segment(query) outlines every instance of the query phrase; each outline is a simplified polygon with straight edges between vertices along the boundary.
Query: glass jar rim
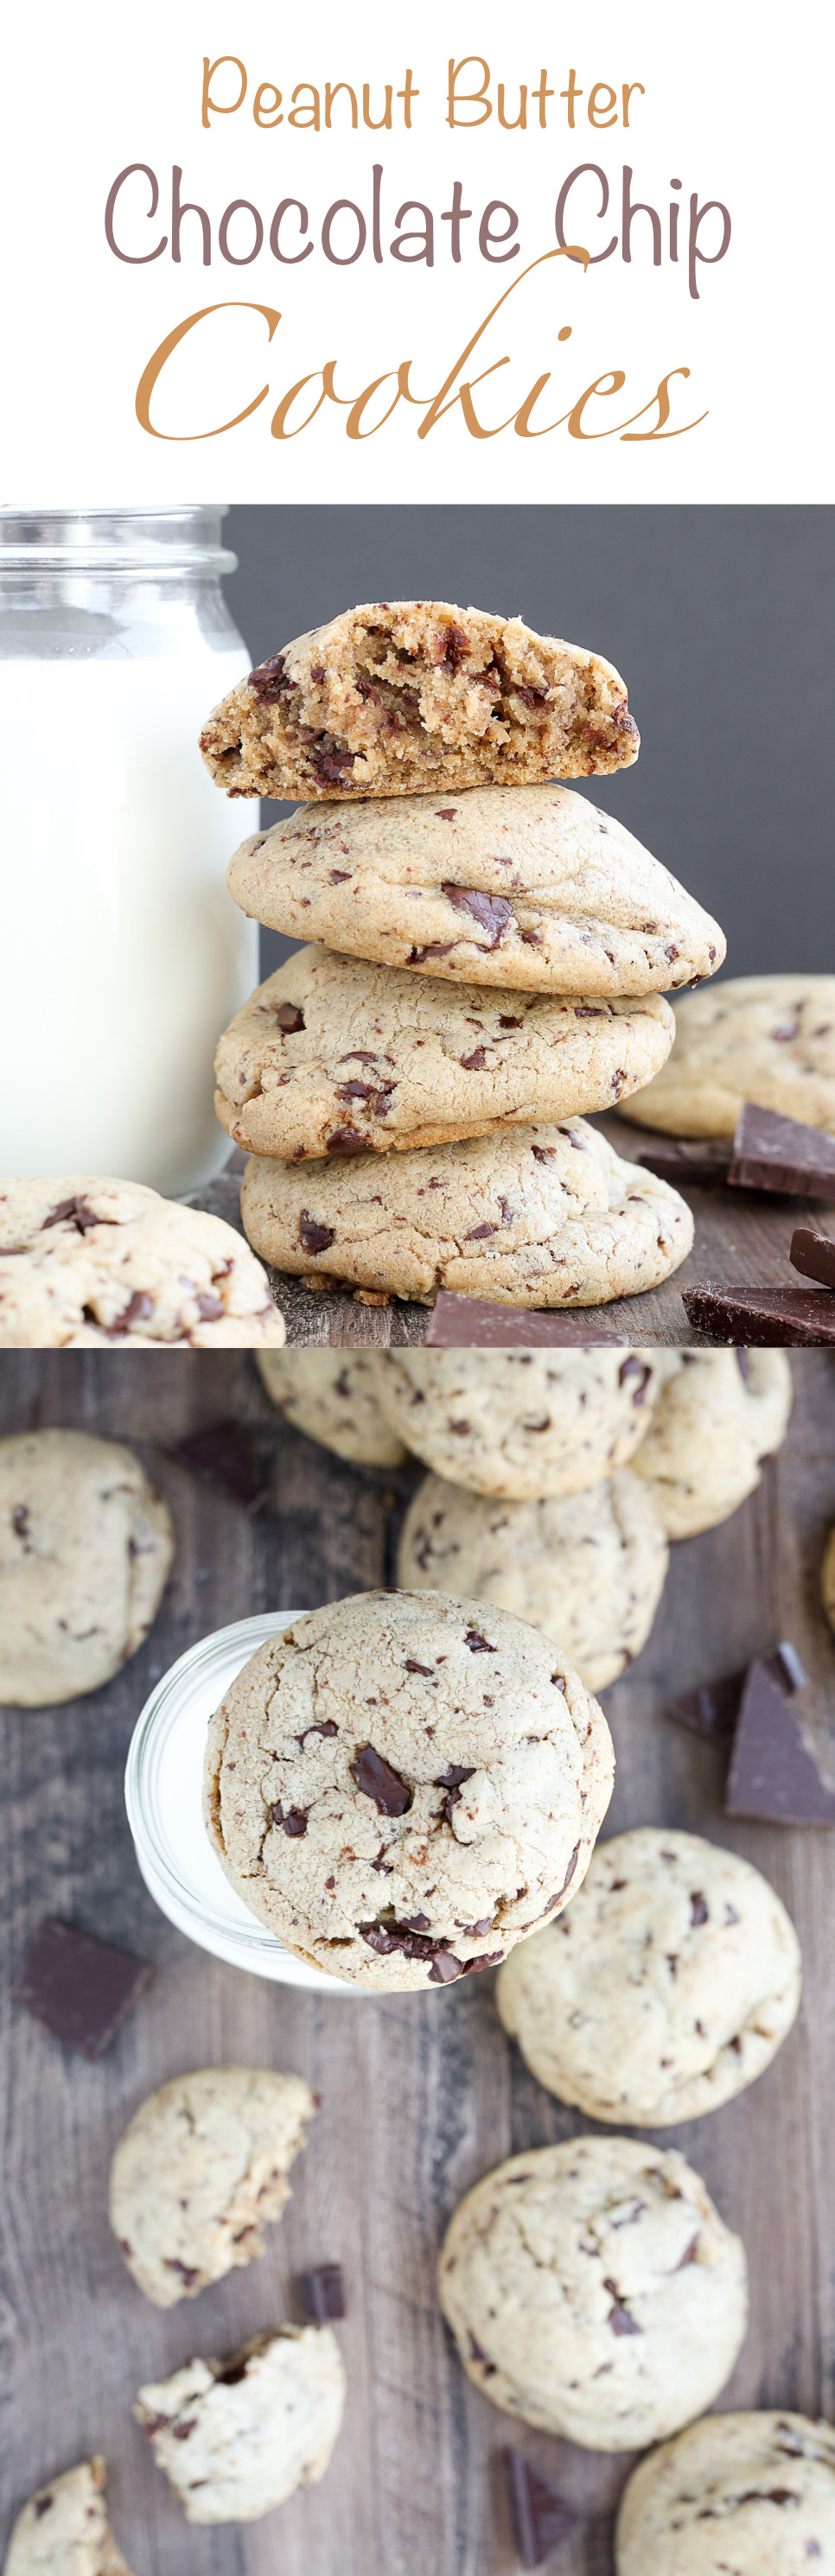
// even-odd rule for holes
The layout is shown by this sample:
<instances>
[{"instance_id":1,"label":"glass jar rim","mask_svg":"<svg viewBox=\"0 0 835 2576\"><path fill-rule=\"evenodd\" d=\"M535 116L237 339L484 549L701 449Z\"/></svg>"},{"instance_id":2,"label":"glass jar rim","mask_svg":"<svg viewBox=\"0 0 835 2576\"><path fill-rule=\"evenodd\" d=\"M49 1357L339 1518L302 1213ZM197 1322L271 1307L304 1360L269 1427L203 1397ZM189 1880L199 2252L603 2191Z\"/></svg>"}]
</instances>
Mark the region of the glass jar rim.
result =
<instances>
[{"instance_id":1,"label":"glass jar rim","mask_svg":"<svg viewBox=\"0 0 835 2576\"><path fill-rule=\"evenodd\" d=\"M155 578L177 577L187 573L217 576L235 571L239 558L220 542L220 526L229 505L219 504L106 507L83 509L40 508L3 504L0 508L0 579L11 573L153 574Z\"/></svg>"}]
</instances>

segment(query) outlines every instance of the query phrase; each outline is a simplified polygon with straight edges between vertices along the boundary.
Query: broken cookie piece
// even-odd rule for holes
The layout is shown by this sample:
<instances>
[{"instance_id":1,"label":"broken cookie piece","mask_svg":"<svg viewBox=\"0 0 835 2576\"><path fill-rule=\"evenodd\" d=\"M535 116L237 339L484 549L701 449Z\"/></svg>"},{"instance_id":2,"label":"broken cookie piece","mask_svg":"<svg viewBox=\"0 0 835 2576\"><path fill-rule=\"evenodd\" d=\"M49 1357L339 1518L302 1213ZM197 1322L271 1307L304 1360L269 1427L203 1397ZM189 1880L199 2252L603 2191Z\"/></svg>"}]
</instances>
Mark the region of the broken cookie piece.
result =
<instances>
[{"instance_id":1,"label":"broken cookie piece","mask_svg":"<svg viewBox=\"0 0 835 2576\"><path fill-rule=\"evenodd\" d=\"M190 2523L205 2524L252 2521L277 2507L300 2485L318 2482L327 2467L342 2420L345 2396L345 2375L337 2340L329 2327L281 2325L256 2337L225 2361L194 2359L162 2383L143 2386L133 2410Z\"/></svg>"},{"instance_id":2,"label":"broken cookie piece","mask_svg":"<svg viewBox=\"0 0 835 2576\"><path fill-rule=\"evenodd\" d=\"M132 2278L159 2308L197 2294L208 2284L263 2252L263 2225L278 2218L291 2193L287 2176L316 2107L316 2098L302 2078L269 2069L231 2065L198 2070L175 2077L141 2103L116 2148L111 2167L109 2219Z\"/></svg>"},{"instance_id":3,"label":"broken cookie piece","mask_svg":"<svg viewBox=\"0 0 835 2576\"><path fill-rule=\"evenodd\" d=\"M499 780L518 783L616 770L636 759L640 739L620 676L602 657L491 614L434 601L357 606L293 642L255 668L213 711L199 741L212 776L227 794L307 801L454 789Z\"/></svg>"},{"instance_id":4,"label":"broken cookie piece","mask_svg":"<svg viewBox=\"0 0 835 2576\"><path fill-rule=\"evenodd\" d=\"M129 2576L127 2565L108 2525L105 2497L106 2461L97 2454L44 2484L23 2507L14 2524L4 2563L3 2576Z\"/></svg>"}]
</instances>

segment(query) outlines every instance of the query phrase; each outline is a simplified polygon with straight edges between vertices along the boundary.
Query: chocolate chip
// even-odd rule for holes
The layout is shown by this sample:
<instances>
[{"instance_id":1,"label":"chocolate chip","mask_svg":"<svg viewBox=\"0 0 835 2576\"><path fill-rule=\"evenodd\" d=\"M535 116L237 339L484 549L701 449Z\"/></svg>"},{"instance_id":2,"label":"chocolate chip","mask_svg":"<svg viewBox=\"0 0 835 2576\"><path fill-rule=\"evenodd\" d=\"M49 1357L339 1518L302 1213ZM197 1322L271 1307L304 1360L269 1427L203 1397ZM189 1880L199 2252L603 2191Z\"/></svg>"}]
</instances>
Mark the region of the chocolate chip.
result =
<instances>
[{"instance_id":1,"label":"chocolate chip","mask_svg":"<svg viewBox=\"0 0 835 2576\"><path fill-rule=\"evenodd\" d=\"M311 1734L317 1734L324 1738L335 1738L338 1733L338 1726L334 1720L314 1722L295 1738L302 1749L307 1736Z\"/></svg>"},{"instance_id":2,"label":"chocolate chip","mask_svg":"<svg viewBox=\"0 0 835 2576\"><path fill-rule=\"evenodd\" d=\"M746 1350L738 1347L735 1352L735 1357L740 1374L745 1384L749 1383L751 1375L750 1362Z\"/></svg>"},{"instance_id":3,"label":"chocolate chip","mask_svg":"<svg viewBox=\"0 0 835 2576\"><path fill-rule=\"evenodd\" d=\"M560 1902L572 1880L575 1873L578 1860L580 1847L579 1842L575 1847L570 1860L563 1883L556 1893L551 1896L543 1910L543 1915L546 1916L553 1912L555 1908Z\"/></svg>"},{"instance_id":4,"label":"chocolate chip","mask_svg":"<svg viewBox=\"0 0 835 2576\"><path fill-rule=\"evenodd\" d=\"M433 1785L437 1787L443 1787L447 1792L438 1812L438 1822L452 1825L452 1810L460 1801L460 1793L461 1785L474 1775L474 1766L466 1767L450 1764L442 1774L436 1776Z\"/></svg>"},{"instance_id":5,"label":"chocolate chip","mask_svg":"<svg viewBox=\"0 0 835 2576\"><path fill-rule=\"evenodd\" d=\"M634 1352L628 1359L621 1363L619 1370L619 1382L622 1386L630 1375L635 1375L638 1381L633 1391L633 1404L637 1407L643 1406L647 1384L651 1381L652 1371L650 1367L642 1362Z\"/></svg>"},{"instance_id":6,"label":"chocolate chip","mask_svg":"<svg viewBox=\"0 0 835 2576\"><path fill-rule=\"evenodd\" d=\"M514 690L516 695L528 709L532 709L544 707L548 705L548 693L547 688L539 688L529 685L514 683Z\"/></svg>"},{"instance_id":7,"label":"chocolate chip","mask_svg":"<svg viewBox=\"0 0 835 2576\"><path fill-rule=\"evenodd\" d=\"M468 2341L470 2358L489 2372L494 2374L496 2366L490 2363L487 2356L479 2344L471 2329L468 2329Z\"/></svg>"},{"instance_id":8,"label":"chocolate chip","mask_svg":"<svg viewBox=\"0 0 835 2576\"><path fill-rule=\"evenodd\" d=\"M59 1203L43 1221L40 1230L49 1230L61 1222L71 1221L80 1235L84 1235L101 1223L114 1223L118 1220L99 1217L88 1205L82 1197L73 1197Z\"/></svg>"},{"instance_id":9,"label":"chocolate chip","mask_svg":"<svg viewBox=\"0 0 835 2576\"><path fill-rule=\"evenodd\" d=\"M517 2553L525 2570L536 2570L561 2544L580 2518L558 2493L530 2465L519 2450L509 2446L503 2451L503 2465Z\"/></svg>"},{"instance_id":10,"label":"chocolate chip","mask_svg":"<svg viewBox=\"0 0 835 2576\"><path fill-rule=\"evenodd\" d=\"M496 949L513 917L512 906L506 899L450 883L444 883L441 890L455 909L468 914L483 929L490 933L490 947Z\"/></svg>"},{"instance_id":11,"label":"chocolate chip","mask_svg":"<svg viewBox=\"0 0 835 2576\"><path fill-rule=\"evenodd\" d=\"M351 1775L361 1793L374 1801L380 1813L393 1817L404 1814L412 1804L413 1792L402 1778L375 1749L370 1743L357 1749L357 1758L350 1766Z\"/></svg>"},{"instance_id":12,"label":"chocolate chip","mask_svg":"<svg viewBox=\"0 0 835 2576\"><path fill-rule=\"evenodd\" d=\"M18 2001L59 2040L95 2062L114 2039L125 2016L152 1972L149 1964L133 1955L101 1942L54 1918L44 1918L27 1953L18 1989Z\"/></svg>"},{"instance_id":13,"label":"chocolate chip","mask_svg":"<svg viewBox=\"0 0 835 2576\"><path fill-rule=\"evenodd\" d=\"M38 2497L34 2500L35 2518L39 2520L54 2505L54 2496L50 2493Z\"/></svg>"},{"instance_id":14,"label":"chocolate chip","mask_svg":"<svg viewBox=\"0 0 835 2576\"><path fill-rule=\"evenodd\" d=\"M290 691L294 683L285 675L285 658L283 652L269 658L250 672L248 682L261 702L266 704L277 703L282 696Z\"/></svg>"},{"instance_id":15,"label":"chocolate chip","mask_svg":"<svg viewBox=\"0 0 835 2576\"><path fill-rule=\"evenodd\" d=\"M222 1300L206 1292L199 1292L196 1297L196 1304L198 1313L202 1320L218 1320L223 1317L226 1311Z\"/></svg>"},{"instance_id":16,"label":"chocolate chip","mask_svg":"<svg viewBox=\"0 0 835 2576\"><path fill-rule=\"evenodd\" d=\"M468 1070L481 1071L484 1067L486 1060L486 1052L484 1046L477 1046L471 1055L459 1058L463 1069Z\"/></svg>"},{"instance_id":17,"label":"chocolate chip","mask_svg":"<svg viewBox=\"0 0 835 2576\"><path fill-rule=\"evenodd\" d=\"M463 1240L468 1241L486 1239L494 1236L498 1229L494 1223L485 1222L470 1230Z\"/></svg>"},{"instance_id":18,"label":"chocolate chip","mask_svg":"<svg viewBox=\"0 0 835 2576\"><path fill-rule=\"evenodd\" d=\"M299 1240L302 1247L308 1252L315 1253L326 1250L334 1243L335 1231L319 1222L306 1210L302 1210L299 1219Z\"/></svg>"},{"instance_id":19,"label":"chocolate chip","mask_svg":"<svg viewBox=\"0 0 835 2576\"><path fill-rule=\"evenodd\" d=\"M458 809L436 809L437 818L450 822L455 819Z\"/></svg>"},{"instance_id":20,"label":"chocolate chip","mask_svg":"<svg viewBox=\"0 0 835 2576\"><path fill-rule=\"evenodd\" d=\"M29 1508L23 1504L15 1507L12 1513L12 1525L14 1533L24 1543L28 1538L30 1522Z\"/></svg>"},{"instance_id":21,"label":"chocolate chip","mask_svg":"<svg viewBox=\"0 0 835 2576\"><path fill-rule=\"evenodd\" d=\"M225 2368L215 2371L215 2378L219 2384L228 2385L236 2385L241 2383L246 2376L247 2366L247 2359L232 2359Z\"/></svg>"},{"instance_id":22,"label":"chocolate chip","mask_svg":"<svg viewBox=\"0 0 835 2576\"><path fill-rule=\"evenodd\" d=\"M311 671L310 675L315 684L319 684L324 681L326 674L325 666L318 664L311 667Z\"/></svg>"},{"instance_id":23,"label":"chocolate chip","mask_svg":"<svg viewBox=\"0 0 835 2576\"><path fill-rule=\"evenodd\" d=\"M326 1140L326 1149L327 1153L349 1154L362 1153L372 1150L369 1139L351 1125L344 1125L335 1129ZM333 1236L329 1235L329 1240L333 1241Z\"/></svg>"},{"instance_id":24,"label":"chocolate chip","mask_svg":"<svg viewBox=\"0 0 835 2576\"><path fill-rule=\"evenodd\" d=\"M430 943L422 947L414 947L411 951L407 962L412 965L420 965L428 958L448 955L457 943L453 941L448 943Z\"/></svg>"},{"instance_id":25,"label":"chocolate chip","mask_svg":"<svg viewBox=\"0 0 835 2576\"><path fill-rule=\"evenodd\" d=\"M340 2263L326 2263L302 2272L297 2280L304 2314L313 2322L321 2324L344 2318L347 2313L343 2272Z\"/></svg>"},{"instance_id":26,"label":"chocolate chip","mask_svg":"<svg viewBox=\"0 0 835 2576\"><path fill-rule=\"evenodd\" d=\"M304 1029L305 1025L304 1015L302 1009L288 1001L281 1001L275 1014L278 1026L286 1034L292 1034Z\"/></svg>"},{"instance_id":27,"label":"chocolate chip","mask_svg":"<svg viewBox=\"0 0 835 2576\"><path fill-rule=\"evenodd\" d=\"M522 944L541 945L542 943L541 934L529 928L522 930L520 934Z\"/></svg>"},{"instance_id":28,"label":"chocolate chip","mask_svg":"<svg viewBox=\"0 0 835 2576\"><path fill-rule=\"evenodd\" d=\"M463 1965L450 1954L439 1949L437 1954L429 1971L429 1982L443 1983L452 1981L465 1972Z\"/></svg>"},{"instance_id":29,"label":"chocolate chip","mask_svg":"<svg viewBox=\"0 0 835 2576\"><path fill-rule=\"evenodd\" d=\"M127 1306L118 1319L121 1329L127 1331L132 1325L150 1320L154 1311L154 1300L150 1292L134 1291Z\"/></svg>"},{"instance_id":30,"label":"chocolate chip","mask_svg":"<svg viewBox=\"0 0 835 2576\"><path fill-rule=\"evenodd\" d=\"M405 1670L425 1676L434 1678L431 1667L426 1667L412 1659L408 1658L405 1661Z\"/></svg>"},{"instance_id":31,"label":"chocolate chip","mask_svg":"<svg viewBox=\"0 0 835 2576\"><path fill-rule=\"evenodd\" d=\"M447 628L443 629L436 639L439 649L435 658L443 663L451 672L456 673L470 648L469 638L463 628L451 623Z\"/></svg>"},{"instance_id":32,"label":"chocolate chip","mask_svg":"<svg viewBox=\"0 0 835 2576\"><path fill-rule=\"evenodd\" d=\"M199 2269L185 2264L178 2258L163 2258L164 2268L172 2269L182 2280L187 2288L199 2279Z\"/></svg>"},{"instance_id":33,"label":"chocolate chip","mask_svg":"<svg viewBox=\"0 0 835 2576\"><path fill-rule=\"evenodd\" d=\"M270 1805L270 1814L275 1825L281 1827L288 1837L297 1838L307 1834L307 1813L294 1807L284 1811L280 1802Z\"/></svg>"},{"instance_id":34,"label":"chocolate chip","mask_svg":"<svg viewBox=\"0 0 835 2576\"><path fill-rule=\"evenodd\" d=\"M604 2287L612 2298L614 2302L607 2321L612 2332L617 2336L632 2336L640 2334L642 2330L633 2317L625 2303L621 2301L615 2282L608 2278L604 2283Z\"/></svg>"},{"instance_id":35,"label":"chocolate chip","mask_svg":"<svg viewBox=\"0 0 835 2576\"><path fill-rule=\"evenodd\" d=\"M709 1910L703 1894L699 1891L691 1892L691 1913L690 1917L691 1927L702 1926L709 1918Z\"/></svg>"},{"instance_id":36,"label":"chocolate chip","mask_svg":"<svg viewBox=\"0 0 835 2576\"><path fill-rule=\"evenodd\" d=\"M350 881L350 876L351 872L340 871L336 869L332 869L329 873L329 882L333 884Z\"/></svg>"}]
</instances>

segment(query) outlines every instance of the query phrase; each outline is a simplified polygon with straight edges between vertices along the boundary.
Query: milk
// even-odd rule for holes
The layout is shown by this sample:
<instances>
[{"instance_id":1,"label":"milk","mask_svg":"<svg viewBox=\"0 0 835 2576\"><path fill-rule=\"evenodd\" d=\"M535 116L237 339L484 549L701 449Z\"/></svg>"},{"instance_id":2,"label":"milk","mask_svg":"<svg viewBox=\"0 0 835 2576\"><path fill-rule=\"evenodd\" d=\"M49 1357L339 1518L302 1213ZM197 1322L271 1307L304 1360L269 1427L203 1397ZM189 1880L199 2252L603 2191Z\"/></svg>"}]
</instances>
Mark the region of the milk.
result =
<instances>
[{"instance_id":1,"label":"milk","mask_svg":"<svg viewBox=\"0 0 835 2576\"><path fill-rule=\"evenodd\" d=\"M202 765L197 739L211 707L243 676L242 647L213 651L189 616L180 654L169 628L166 651L134 659L111 647L112 656L0 661L3 749L0 791L0 1174L10 1175L104 1174L138 1180L176 1197L195 1191L223 1166L232 1148L213 1115L213 1057L217 1038L258 979L258 930L235 907L225 889L225 865L241 838L257 827L258 805L225 799Z\"/></svg>"}]
</instances>

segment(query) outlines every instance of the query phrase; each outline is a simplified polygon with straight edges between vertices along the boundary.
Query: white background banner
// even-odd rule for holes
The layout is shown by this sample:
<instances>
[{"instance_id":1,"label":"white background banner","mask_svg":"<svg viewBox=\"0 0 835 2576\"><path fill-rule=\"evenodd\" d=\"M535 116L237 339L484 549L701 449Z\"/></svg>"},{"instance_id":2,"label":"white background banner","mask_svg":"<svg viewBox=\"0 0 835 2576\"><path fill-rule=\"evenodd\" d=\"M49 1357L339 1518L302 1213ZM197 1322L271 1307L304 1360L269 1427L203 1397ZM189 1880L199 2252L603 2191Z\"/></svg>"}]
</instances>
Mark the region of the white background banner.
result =
<instances>
[{"instance_id":1,"label":"white background banner","mask_svg":"<svg viewBox=\"0 0 835 2576\"><path fill-rule=\"evenodd\" d=\"M278 9L266 2L145 0L140 13L92 0L71 11L48 2L7 29L3 54L6 393L1 431L4 500L73 505L230 497L240 501L824 501L832 498L830 181L833 9L813 6L779 16L750 0L706 0L687 12L665 0L509 11L490 0L469 12L431 2L414 12ZM557 254L560 239L587 251L589 264Z\"/></svg>"}]
</instances>

